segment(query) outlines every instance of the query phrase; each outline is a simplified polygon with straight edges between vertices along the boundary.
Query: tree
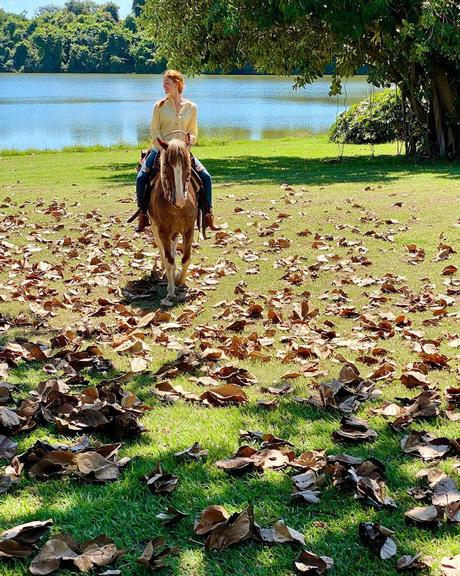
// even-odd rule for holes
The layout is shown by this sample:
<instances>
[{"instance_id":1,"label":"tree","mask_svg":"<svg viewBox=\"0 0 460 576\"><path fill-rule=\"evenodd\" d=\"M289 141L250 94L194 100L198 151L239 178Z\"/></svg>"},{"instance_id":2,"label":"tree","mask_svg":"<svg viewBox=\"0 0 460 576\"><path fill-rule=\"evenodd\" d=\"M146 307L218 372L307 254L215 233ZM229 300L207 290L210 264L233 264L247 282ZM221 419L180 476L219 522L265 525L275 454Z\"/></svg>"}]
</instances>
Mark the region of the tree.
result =
<instances>
[{"instance_id":1,"label":"tree","mask_svg":"<svg viewBox=\"0 0 460 576\"><path fill-rule=\"evenodd\" d=\"M13 63L15 70L22 70L26 63L29 56L30 49L30 45L26 42L22 42L18 44L14 52L13 59Z\"/></svg>"},{"instance_id":2,"label":"tree","mask_svg":"<svg viewBox=\"0 0 460 576\"><path fill-rule=\"evenodd\" d=\"M125 19L124 19L122 24L124 28L129 30L134 33L137 31L137 20L133 15L129 14L128 14Z\"/></svg>"},{"instance_id":3,"label":"tree","mask_svg":"<svg viewBox=\"0 0 460 576\"><path fill-rule=\"evenodd\" d=\"M145 0L133 0L132 5L132 11L137 18L141 15L145 2Z\"/></svg>"},{"instance_id":4,"label":"tree","mask_svg":"<svg viewBox=\"0 0 460 576\"><path fill-rule=\"evenodd\" d=\"M39 67L41 72L60 72L63 58L63 44L64 38L62 33L58 28L50 26L38 27L31 36L30 39L31 44L36 48L40 62Z\"/></svg>"},{"instance_id":5,"label":"tree","mask_svg":"<svg viewBox=\"0 0 460 576\"><path fill-rule=\"evenodd\" d=\"M67 11L72 13L76 15L87 14L91 14L97 11L98 7L96 3L91 0L67 0L64 6Z\"/></svg>"},{"instance_id":6,"label":"tree","mask_svg":"<svg viewBox=\"0 0 460 576\"><path fill-rule=\"evenodd\" d=\"M164 60L158 61L155 57L155 53L156 49L154 44L144 33L140 32L135 35L134 41L131 44L131 54L135 64L134 72L139 73L162 73L166 68Z\"/></svg>"},{"instance_id":7,"label":"tree","mask_svg":"<svg viewBox=\"0 0 460 576\"><path fill-rule=\"evenodd\" d=\"M41 6L40 7L36 9L34 14L36 18L45 15L51 14L55 14L61 10L61 9L58 5L54 4L49 4Z\"/></svg>"},{"instance_id":8,"label":"tree","mask_svg":"<svg viewBox=\"0 0 460 576\"><path fill-rule=\"evenodd\" d=\"M26 16L6 12L0 8L0 72L24 71L29 72L74 72L147 73L160 72L165 69L164 61L158 62L154 60L155 46L143 30L138 29L138 19L131 14L124 20L118 21L118 6L113 2L106 2L100 5L88 0L68 0L65 7L56 11L43 7L39 11L39 15L29 20Z\"/></svg>"},{"instance_id":9,"label":"tree","mask_svg":"<svg viewBox=\"0 0 460 576\"><path fill-rule=\"evenodd\" d=\"M110 17L113 22L118 22L119 20L119 9L118 5L113 2L108 2L104 4L100 6L99 5L98 12L101 13L106 14Z\"/></svg>"},{"instance_id":10,"label":"tree","mask_svg":"<svg viewBox=\"0 0 460 576\"><path fill-rule=\"evenodd\" d=\"M17 70L27 72L36 72L40 71L40 59L36 49L27 39L18 44L14 52L13 59L14 69Z\"/></svg>"},{"instance_id":11,"label":"tree","mask_svg":"<svg viewBox=\"0 0 460 576\"><path fill-rule=\"evenodd\" d=\"M192 3L181 0L146 0L142 15L145 26L157 47L157 58L167 58L171 64L191 73L221 69L225 71L251 63L259 70L281 74L297 73L296 85L309 83L321 76L326 65L334 60L336 65L331 86L331 94L340 93L342 79L352 75L360 65L369 65L369 81L379 86L398 85L406 110L412 114L423 128L424 138L418 139L408 131L405 147L409 154L460 157L460 4L455 0L233 0L196 0Z\"/></svg>"}]
</instances>

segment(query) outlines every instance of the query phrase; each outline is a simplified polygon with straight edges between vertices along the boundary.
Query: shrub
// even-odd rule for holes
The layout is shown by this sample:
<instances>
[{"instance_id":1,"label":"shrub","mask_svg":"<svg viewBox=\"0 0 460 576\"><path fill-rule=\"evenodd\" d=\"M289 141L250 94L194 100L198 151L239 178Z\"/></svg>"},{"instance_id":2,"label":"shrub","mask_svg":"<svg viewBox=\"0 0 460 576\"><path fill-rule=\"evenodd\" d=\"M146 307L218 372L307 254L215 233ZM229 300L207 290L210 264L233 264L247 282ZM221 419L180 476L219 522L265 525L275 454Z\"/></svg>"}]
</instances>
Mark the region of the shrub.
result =
<instances>
[{"instance_id":1,"label":"shrub","mask_svg":"<svg viewBox=\"0 0 460 576\"><path fill-rule=\"evenodd\" d=\"M375 144L391 142L403 138L403 122L402 103L400 93L393 89L387 89L365 100L353 105L339 116L329 130L329 137L333 142L361 144L371 143Z\"/></svg>"}]
</instances>

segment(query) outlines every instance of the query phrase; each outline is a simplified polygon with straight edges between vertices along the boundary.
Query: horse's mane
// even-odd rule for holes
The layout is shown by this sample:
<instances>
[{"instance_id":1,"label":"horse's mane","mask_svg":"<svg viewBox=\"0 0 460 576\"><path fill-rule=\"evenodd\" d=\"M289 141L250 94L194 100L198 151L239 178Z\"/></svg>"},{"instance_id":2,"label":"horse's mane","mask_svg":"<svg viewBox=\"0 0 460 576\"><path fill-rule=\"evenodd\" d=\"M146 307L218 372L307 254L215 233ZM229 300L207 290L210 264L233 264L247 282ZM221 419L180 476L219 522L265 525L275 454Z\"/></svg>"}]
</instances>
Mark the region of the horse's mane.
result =
<instances>
[{"instance_id":1,"label":"horse's mane","mask_svg":"<svg viewBox=\"0 0 460 576\"><path fill-rule=\"evenodd\" d=\"M169 142L167 149L162 149L160 157L160 177L158 180L163 189L163 193L166 198L170 199L171 190L169 190L167 185L166 170L169 166L173 166L180 162L187 176L187 180L190 180L191 170L191 159L189 151L185 143L178 139L174 139Z\"/></svg>"},{"instance_id":2,"label":"horse's mane","mask_svg":"<svg viewBox=\"0 0 460 576\"><path fill-rule=\"evenodd\" d=\"M165 167L169 165L175 165L180 160L183 164L183 168L189 170L191 166L190 154L187 147L185 143L178 139L174 139L169 142L168 148L163 150L162 151L160 159L160 166L163 171Z\"/></svg>"}]
</instances>

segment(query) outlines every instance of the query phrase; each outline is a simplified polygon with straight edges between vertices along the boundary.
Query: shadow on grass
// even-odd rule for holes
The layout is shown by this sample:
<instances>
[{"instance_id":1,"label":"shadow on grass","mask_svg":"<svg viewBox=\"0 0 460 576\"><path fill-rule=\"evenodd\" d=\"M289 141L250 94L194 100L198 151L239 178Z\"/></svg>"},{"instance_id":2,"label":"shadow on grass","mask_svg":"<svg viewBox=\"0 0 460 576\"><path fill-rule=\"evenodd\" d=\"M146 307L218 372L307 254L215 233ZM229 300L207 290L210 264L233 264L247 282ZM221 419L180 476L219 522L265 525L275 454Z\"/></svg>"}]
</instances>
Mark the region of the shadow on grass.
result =
<instances>
[{"instance_id":1,"label":"shadow on grass","mask_svg":"<svg viewBox=\"0 0 460 576\"><path fill-rule=\"evenodd\" d=\"M396 531L399 554L416 553L427 539L432 539L432 532L414 527L408 528L404 521L403 511L417 504L405 493L415 482L406 465L412 458L401 453L398 434L392 432L383 419L376 419L373 425L379 435L373 443L358 445L332 443L330 433L339 426L340 414L324 412L286 396L276 411L263 411L252 401L242 407L208 408L183 403L165 404L152 400L152 410L142 418L148 432L136 438L126 440L121 455L132 455L133 459L115 483L100 485L86 484L67 478L38 481L22 476L17 490L2 497L9 519L1 521L0 530L34 520L54 519L54 532L69 532L80 542L105 533L127 552L116 564L124 575L147 575L147 571L134 561L142 554L143 544L155 536L165 535L168 545L179 547L179 553L168 561L173 574L187 574L216 576L241 575L256 576L293 574L293 562L300 551L287 546L268 547L257 543L245 544L220 552L205 552L200 542L205 540L194 535L193 524L204 508L212 504L224 505L230 512L243 510L249 503L253 503L257 523L265 527L282 517L287 525L306 534L306 548L318 554L330 556L336 561L335 575L396 576L394 561L386 562L374 557L358 540L358 523L364 521L374 521ZM343 452L362 457L374 456L386 464L389 495L396 498L400 509L379 511L365 507L351 495L334 487L329 478L321 491L320 502L311 506L298 504L289 499L292 491L291 470L233 477L216 467L213 462L231 455L239 444L238 427L252 428L253 424L294 442L297 450L327 448L329 454ZM151 494L143 480L160 459L164 472L175 473L180 479L178 488L168 497ZM173 454L191 445L198 440L209 453L207 462L180 463ZM124 387L135 391L145 401L150 398L151 374L136 374ZM171 527L163 527L157 517L169 504L188 513L188 517ZM14 374L27 381L29 371L39 371L41 362L21 363ZM54 426L50 425L33 431L28 439L31 443L39 438L57 436ZM120 371L89 374L92 384L118 377ZM436 531L436 538L454 538L455 527L444 525ZM26 574L28 562L10 562L14 574ZM102 435L92 434L93 440L111 441ZM58 441L72 442L69 437Z\"/></svg>"},{"instance_id":2,"label":"shadow on grass","mask_svg":"<svg viewBox=\"0 0 460 576\"><path fill-rule=\"evenodd\" d=\"M361 573L367 576L392 576L396 574L393 562L384 562L374 557L358 541L358 524L362 521L378 521L400 534L407 529L401 511L366 509L349 494L339 490L328 481L321 491L321 502L314 505L299 505L289 500L292 490L291 471L267 471L263 474L232 477L213 466L215 461L229 456L239 444L237 435L225 430L222 441L216 442L213 426L205 426L212 415L219 430L236 412L244 423L256 414L264 421L263 425L285 438L294 440L304 428L307 442L313 449L326 430L338 427L339 417L285 398L276 412L263 412L252 402L242 407L210 408L187 406L181 401L173 405L156 403L144 419L150 421L149 433L126 442L123 453L137 454L115 483L101 485L85 484L69 479L33 481L23 477L17 490L7 497L12 511L11 518L0 530L29 521L53 518L56 532L68 532L81 541L105 533L127 552L117 563L123 574L146 575L147 571L135 563L147 541L158 535L165 535L168 545L180 547L177 555L168 560L173 574L191 574L211 576L237 575L264 576L268 574L287 575L293 573L293 561L300 551L287 546L267 547L257 543L245 544L220 552L203 552L202 539L194 535L193 522L209 504L224 505L230 512L243 510L249 503L253 503L257 523L265 527L282 517L290 527L307 534L306 548L319 554L331 556L337 565L333 573L339 576ZM374 456L385 462L390 471L388 483L390 495L394 495L396 489L403 493L414 483L413 477L406 473L402 464L410 459L399 452L399 438L384 426L373 444L335 446L329 453L342 451L357 456ZM180 477L178 488L168 497L151 494L142 478L153 469L160 459L164 470ZM191 436L210 451L207 462L180 463L174 456L175 452L190 445ZM188 517L171 527L162 526L156 516L170 505L189 513ZM424 529L411 528L412 539L405 537L399 553L416 553L418 544L431 534ZM25 505L14 507L15 498L34 501L35 507L29 511ZM16 574L26 573L26 562L12 562ZM444 526L435 533L437 538L448 536L453 529ZM145 377L138 375L133 380L138 386ZM109 379L108 374L96 375L98 379ZM48 428L41 428L40 432L48 433ZM400 500L403 510L408 507ZM202 437L195 437L199 429ZM94 433L93 438L104 438Z\"/></svg>"},{"instance_id":3,"label":"shadow on grass","mask_svg":"<svg viewBox=\"0 0 460 576\"><path fill-rule=\"evenodd\" d=\"M318 159L284 156L275 156L271 157L247 155L224 159L202 159L213 178L214 183L278 184L284 183L310 185L324 185L351 182L388 182L414 174L434 174L447 178L460 178L460 163L434 162L416 164L401 157L387 155L375 156L344 157L341 161L333 157ZM105 175L100 177L105 182L135 186L134 163L114 163L106 166L93 166L88 169L100 171L104 169Z\"/></svg>"},{"instance_id":4,"label":"shadow on grass","mask_svg":"<svg viewBox=\"0 0 460 576\"><path fill-rule=\"evenodd\" d=\"M124 296L123 303L134 308L138 308L148 312L160 309L165 311L172 310L181 306L189 304L199 297L199 291L193 290L189 288L176 288L176 294L177 298L172 306L163 306L161 300L167 296L167 282L161 270L156 268L149 276L145 276L140 279L131 281L121 289ZM177 257L178 265L180 268L180 253Z\"/></svg>"},{"instance_id":5,"label":"shadow on grass","mask_svg":"<svg viewBox=\"0 0 460 576\"><path fill-rule=\"evenodd\" d=\"M364 508L349 495L329 485L322 490L321 503L314 505L298 505L290 502L291 482L288 473L276 472L233 478L214 468L211 461L205 465L201 463L178 464L171 450L161 452L161 462L165 471L177 474L181 480L177 490L167 497L150 494L142 477L152 470L159 458L152 455L136 458L116 483L108 485L83 485L71 480L26 483L21 490L31 489L42 504L36 513L30 514L19 511L14 516L14 524L40 519L54 518L56 532L70 532L76 539L83 540L105 533L126 550L126 555L116 565L122 569L122 574L148 574L143 568L136 565L135 560L141 553L145 542L158 535L164 535L168 544L179 547L179 553L168 560L174 574L188 573L221 576L225 574L260 576L268 574L292 574L293 562L300 551L289 546L277 546L269 548L257 543L245 544L220 552L204 552L200 542L205 540L194 535L193 522L205 507L211 504L224 505L230 512L243 510L250 502L254 505L256 522L262 526L267 526L282 517L289 526L307 534L306 548L316 553L332 556L336 564L335 574L342 576L359 573L371 576L397 574L392 564L373 557L360 543L358 536L358 523L365 520L378 521L394 530L405 529L399 513ZM165 510L169 504L188 513L188 517L171 527L163 527L155 515ZM418 545L410 542L404 544L404 553L415 553ZM425 538L426 531L414 529L414 538ZM435 534L441 538L449 533L449 528L443 528ZM404 486L411 485L406 477ZM17 567L25 565L18 562Z\"/></svg>"}]
</instances>

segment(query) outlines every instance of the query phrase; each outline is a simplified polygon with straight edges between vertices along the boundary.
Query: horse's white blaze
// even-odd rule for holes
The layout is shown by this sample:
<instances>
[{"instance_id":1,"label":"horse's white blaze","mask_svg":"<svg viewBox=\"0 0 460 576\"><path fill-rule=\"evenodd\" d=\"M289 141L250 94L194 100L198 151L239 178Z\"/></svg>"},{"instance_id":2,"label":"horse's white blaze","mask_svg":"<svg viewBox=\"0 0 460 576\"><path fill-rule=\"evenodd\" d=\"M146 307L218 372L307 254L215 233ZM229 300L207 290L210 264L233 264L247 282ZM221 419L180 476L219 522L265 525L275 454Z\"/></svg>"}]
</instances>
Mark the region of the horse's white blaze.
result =
<instances>
[{"instance_id":1,"label":"horse's white blaze","mask_svg":"<svg viewBox=\"0 0 460 576\"><path fill-rule=\"evenodd\" d=\"M179 207L183 206L185 202L184 187L182 177L183 171L181 163L177 163L173 168L174 174L176 193L176 203Z\"/></svg>"}]
</instances>

